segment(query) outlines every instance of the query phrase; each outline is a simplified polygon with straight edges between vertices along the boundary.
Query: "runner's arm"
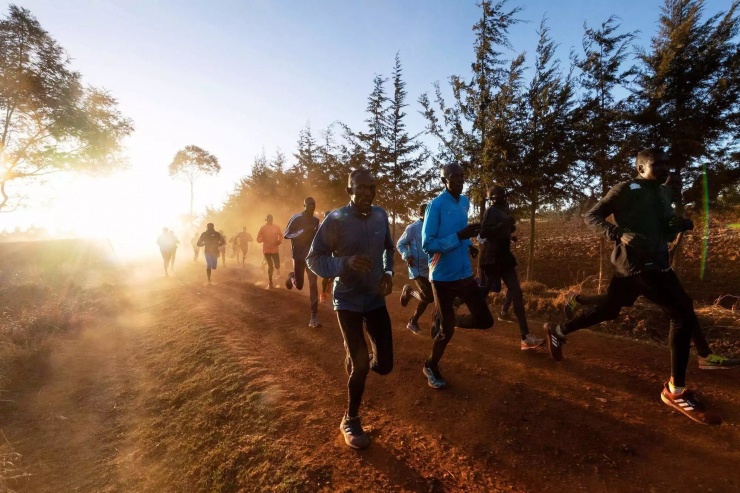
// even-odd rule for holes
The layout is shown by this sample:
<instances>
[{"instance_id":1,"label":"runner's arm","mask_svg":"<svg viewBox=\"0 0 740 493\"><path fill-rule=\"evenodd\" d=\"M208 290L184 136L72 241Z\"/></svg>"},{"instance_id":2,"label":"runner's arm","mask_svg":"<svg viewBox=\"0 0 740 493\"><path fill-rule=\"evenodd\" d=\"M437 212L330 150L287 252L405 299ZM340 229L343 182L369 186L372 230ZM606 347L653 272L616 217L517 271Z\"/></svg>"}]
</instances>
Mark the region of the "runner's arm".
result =
<instances>
[{"instance_id":1,"label":"runner's arm","mask_svg":"<svg viewBox=\"0 0 740 493\"><path fill-rule=\"evenodd\" d=\"M628 182L624 182L614 187L609 191L605 197L598 201L596 205L585 215L584 220L587 225L595 232L603 234L608 239L612 241L619 241L623 232L621 228L614 224L606 221L609 216L618 211L618 206L622 192Z\"/></svg>"},{"instance_id":2,"label":"runner's arm","mask_svg":"<svg viewBox=\"0 0 740 493\"><path fill-rule=\"evenodd\" d=\"M431 255L435 253L447 253L454 250L464 244L470 244L470 240L460 240L457 235L457 232L444 237L439 237L439 228L441 221L441 216L439 206L433 201L427 208L425 218L422 229L422 248L427 254Z\"/></svg>"},{"instance_id":3,"label":"runner's arm","mask_svg":"<svg viewBox=\"0 0 740 493\"><path fill-rule=\"evenodd\" d=\"M262 243L264 238L263 239L264 234L263 230L264 226L260 228L257 235L257 243Z\"/></svg>"},{"instance_id":4,"label":"runner's arm","mask_svg":"<svg viewBox=\"0 0 740 493\"><path fill-rule=\"evenodd\" d=\"M503 220L501 216L494 211L492 206L485 211L479 236L484 239L506 238L511 234L512 222L510 221Z\"/></svg>"},{"instance_id":5,"label":"runner's arm","mask_svg":"<svg viewBox=\"0 0 740 493\"><path fill-rule=\"evenodd\" d=\"M394 266L394 254L395 250L394 248L390 226L386 219L385 249L383 257L384 272L393 272Z\"/></svg>"},{"instance_id":6,"label":"runner's arm","mask_svg":"<svg viewBox=\"0 0 740 493\"><path fill-rule=\"evenodd\" d=\"M197 245L198 247L202 247L206 245L205 244L204 234L202 233L198 240Z\"/></svg>"},{"instance_id":7,"label":"runner's arm","mask_svg":"<svg viewBox=\"0 0 740 493\"><path fill-rule=\"evenodd\" d=\"M349 257L335 257L333 254L336 248L336 228L335 221L325 220L321 225L313 241L308 255L306 261L308 268L317 275L323 278L332 278L341 276L348 268L347 264Z\"/></svg>"},{"instance_id":8,"label":"runner's arm","mask_svg":"<svg viewBox=\"0 0 740 493\"><path fill-rule=\"evenodd\" d=\"M403 260L406 261L412 256L410 250L411 239L409 233L410 228L408 226L404 231L402 235L399 239L396 246L398 251L401 255Z\"/></svg>"}]
</instances>

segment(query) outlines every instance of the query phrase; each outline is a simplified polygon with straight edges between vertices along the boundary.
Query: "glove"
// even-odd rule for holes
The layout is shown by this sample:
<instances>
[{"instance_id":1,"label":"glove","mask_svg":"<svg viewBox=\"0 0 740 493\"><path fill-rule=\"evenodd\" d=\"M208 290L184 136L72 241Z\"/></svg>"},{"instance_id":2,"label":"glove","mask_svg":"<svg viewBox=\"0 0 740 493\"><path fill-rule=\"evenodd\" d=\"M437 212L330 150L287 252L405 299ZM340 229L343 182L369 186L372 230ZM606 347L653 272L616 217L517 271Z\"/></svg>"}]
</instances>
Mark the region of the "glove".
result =
<instances>
[{"instance_id":1,"label":"glove","mask_svg":"<svg viewBox=\"0 0 740 493\"><path fill-rule=\"evenodd\" d=\"M469 224L461 230L457 232L457 237L461 240L469 239L473 237L477 236L482 226L478 223Z\"/></svg>"}]
</instances>

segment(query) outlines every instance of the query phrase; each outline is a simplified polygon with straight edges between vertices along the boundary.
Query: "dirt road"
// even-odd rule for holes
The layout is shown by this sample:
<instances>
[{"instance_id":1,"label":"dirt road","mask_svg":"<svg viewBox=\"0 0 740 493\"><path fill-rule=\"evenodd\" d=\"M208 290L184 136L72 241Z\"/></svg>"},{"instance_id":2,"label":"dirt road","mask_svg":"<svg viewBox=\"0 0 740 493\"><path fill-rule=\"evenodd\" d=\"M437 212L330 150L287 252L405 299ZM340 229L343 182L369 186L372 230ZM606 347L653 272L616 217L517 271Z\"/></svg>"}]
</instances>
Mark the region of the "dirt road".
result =
<instances>
[{"instance_id":1,"label":"dirt road","mask_svg":"<svg viewBox=\"0 0 740 493\"><path fill-rule=\"evenodd\" d=\"M669 366L668 349L587 332L571 335L562 364L553 363L546 351L520 352L516 326L499 322L488 332L458 331L441 366L450 387L440 392L428 388L420 369L430 347L428 336L414 335L403 328L412 308L401 309L395 292L388 302L395 329L395 370L387 377L369 377L362 414L373 445L361 453L346 448L337 429L347 400L341 336L329 306L321 306L322 329L308 329L308 302L303 292L264 289L259 270L219 269L214 275L215 285L205 286L201 267L187 266L172 279L132 279L126 290L129 307L116 318L103 320L62 343L52 359L47 379L2 402L0 424L9 443L22 456L9 487L23 492L236 491L444 491L601 492L740 491L740 371L700 372L693 356L688 379L724 417L724 424L715 428L694 423L663 405L658 397Z\"/></svg>"}]
</instances>

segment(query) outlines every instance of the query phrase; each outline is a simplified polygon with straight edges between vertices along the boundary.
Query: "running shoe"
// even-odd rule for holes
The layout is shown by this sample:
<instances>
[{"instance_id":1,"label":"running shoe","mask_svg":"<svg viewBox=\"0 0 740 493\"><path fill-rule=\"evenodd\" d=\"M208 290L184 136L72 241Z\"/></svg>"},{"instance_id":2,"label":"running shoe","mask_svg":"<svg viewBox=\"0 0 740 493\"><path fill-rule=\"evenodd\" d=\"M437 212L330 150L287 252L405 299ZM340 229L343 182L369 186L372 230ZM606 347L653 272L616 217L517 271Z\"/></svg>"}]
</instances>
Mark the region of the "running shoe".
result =
<instances>
[{"instance_id":1,"label":"running shoe","mask_svg":"<svg viewBox=\"0 0 740 493\"><path fill-rule=\"evenodd\" d=\"M548 347L552 358L556 361L561 361L563 357L562 352L562 346L566 343L566 339L558 334L556 330L557 326L549 323L545 323L544 328L547 334Z\"/></svg>"},{"instance_id":2,"label":"running shoe","mask_svg":"<svg viewBox=\"0 0 740 493\"><path fill-rule=\"evenodd\" d=\"M350 447L356 449L366 449L370 444L370 440L363 430L359 416L350 418L345 414L342 419L340 427L345 443Z\"/></svg>"},{"instance_id":3,"label":"running shoe","mask_svg":"<svg viewBox=\"0 0 740 493\"><path fill-rule=\"evenodd\" d=\"M569 291L567 295L566 302L564 307L564 311L567 318L569 320L573 319L577 310L580 304L576 300L578 294L573 291Z\"/></svg>"},{"instance_id":4,"label":"running shoe","mask_svg":"<svg viewBox=\"0 0 740 493\"><path fill-rule=\"evenodd\" d=\"M521 350L526 350L535 349L541 347L545 343L545 339L536 337L532 334L528 334L525 339L521 341Z\"/></svg>"},{"instance_id":5,"label":"running shoe","mask_svg":"<svg viewBox=\"0 0 740 493\"><path fill-rule=\"evenodd\" d=\"M680 394L674 394L670 392L668 383L665 383L663 391L661 393L661 399L665 404L679 411L691 419L702 424L717 425L722 422L721 418L717 415L707 410L705 405L698 400L694 392L684 389Z\"/></svg>"},{"instance_id":6,"label":"running shoe","mask_svg":"<svg viewBox=\"0 0 740 493\"><path fill-rule=\"evenodd\" d=\"M319 328L323 326L319 320L317 315L312 315L308 325L311 328Z\"/></svg>"},{"instance_id":7,"label":"running shoe","mask_svg":"<svg viewBox=\"0 0 740 493\"><path fill-rule=\"evenodd\" d=\"M403 286L402 291L400 296L400 300L401 306L405 307L408 305L411 295L412 287L407 284Z\"/></svg>"},{"instance_id":8,"label":"running shoe","mask_svg":"<svg viewBox=\"0 0 740 493\"><path fill-rule=\"evenodd\" d=\"M406 328L410 331L415 334L419 334L421 329L420 328L417 322L412 321L414 320L409 320L409 321L406 326Z\"/></svg>"},{"instance_id":9,"label":"running shoe","mask_svg":"<svg viewBox=\"0 0 740 493\"><path fill-rule=\"evenodd\" d=\"M736 358L728 358L715 354L709 354L706 358L698 357L699 369L704 370L723 370L735 368L740 366L740 359Z\"/></svg>"},{"instance_id":10,"label":"running shoe","mask_svg":"<svg viewBox=\"0 0 740 493\"><path fill-rule=\"evenodd\" d=\"M423 368L423 372L427 379L429 386L435 389L441 389L447 386L446 382L439 371L435 372L430 368L425 365Z\"/></svg>"},{"instance_id":11,"label":"running shoe","mask_svg":"<svg viewBox=\"0 0 740 493\"><path fill-rule=\"evenodd\" d=\"M294 274L292 271L288 276L285 281L285 285L288 290L291 290L293 287Z\"/></svg>"},{"instance_id":12,"label":"running shoe","mask_svg":"<svg viewBox=\"0 0 740 493\"><path fill-rule=\"evenodd\" d=\"M326 303L327 301L327 297L325 292L321 292L319 296L319 302L322 303Z\"/></svg>"},{"instance_id":13,"label":"running shoe","mask_svg":"<svg viewBox=\"0 0 740 493\"><path fill-rule=\"evenodd\" d=\"M504 322L512 323L516 320L512 317L508 313L500 312L498 316L498 320Z\"/></svg>"}]
</instances>

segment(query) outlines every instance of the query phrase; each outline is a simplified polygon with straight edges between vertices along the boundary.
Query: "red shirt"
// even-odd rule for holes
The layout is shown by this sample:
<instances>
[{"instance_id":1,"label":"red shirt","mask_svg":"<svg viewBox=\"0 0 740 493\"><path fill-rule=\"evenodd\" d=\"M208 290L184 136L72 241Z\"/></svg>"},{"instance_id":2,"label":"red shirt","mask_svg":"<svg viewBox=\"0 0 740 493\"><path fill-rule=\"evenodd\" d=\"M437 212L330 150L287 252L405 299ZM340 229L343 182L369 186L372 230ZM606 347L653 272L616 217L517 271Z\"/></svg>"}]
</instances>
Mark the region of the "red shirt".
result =
<instances>
[{"instance_id":1,"label":"red shirt","mask_svg":"<svg viewBox=\"0 0 740 493\"><path fill-rule=\"evenodd\" d=\"M282 241L282 233L280 228L274 224L265 224L260 229L257 236L257 243L263 243L263 253L268 254L272 254L279 253L279 246Z\"/></svg>"}]
</instances>

